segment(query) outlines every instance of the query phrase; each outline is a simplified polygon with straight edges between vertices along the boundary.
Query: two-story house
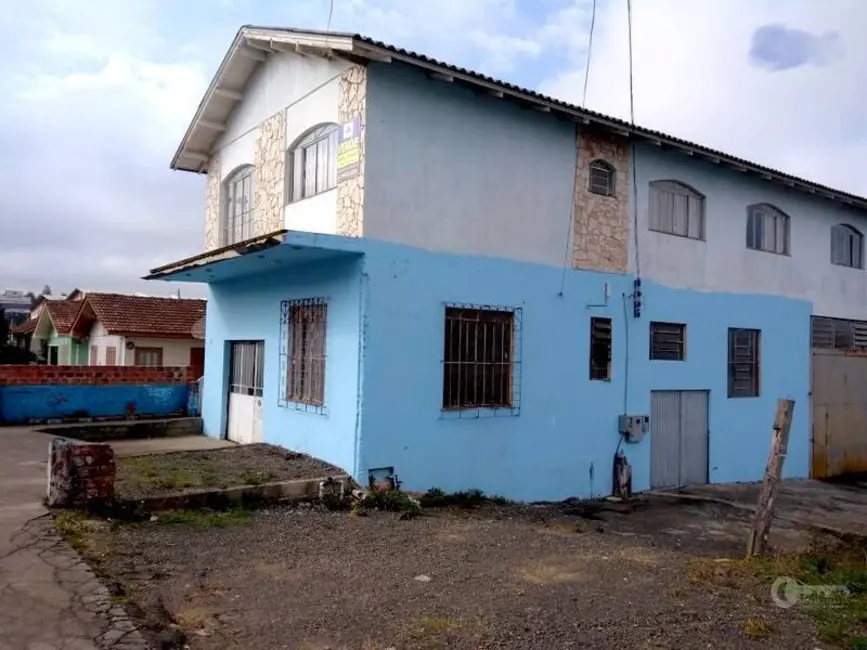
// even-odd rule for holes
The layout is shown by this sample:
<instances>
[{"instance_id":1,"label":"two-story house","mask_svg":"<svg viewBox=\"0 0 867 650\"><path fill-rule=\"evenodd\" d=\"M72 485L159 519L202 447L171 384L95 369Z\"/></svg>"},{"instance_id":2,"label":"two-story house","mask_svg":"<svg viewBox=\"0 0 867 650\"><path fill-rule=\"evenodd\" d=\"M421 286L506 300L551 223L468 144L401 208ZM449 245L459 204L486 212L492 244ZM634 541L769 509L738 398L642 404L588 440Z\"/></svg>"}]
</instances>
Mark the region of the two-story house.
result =
<instances>
[{"instance_id":1,"label":"two-story house","mask_svg":"<svg viewBox=\"0 0 867 650\"><path fill-rule=\"evenodd\" d=\"M407 489L479 489L521 500L610 494L614 454L627 454L634 490L762 477L778 397L796 400L785 474L835 473L848 465L867 467L867 446L856 424L867 421L863 394L838 379L841 371L867 379L866 360L831 348L865 345L851 321L818 319L811 352L811 316L863 319L866 295L863 243L867 200L642 128L358 35L247 27L238 32L173 158L171 168L207 175L204 253L153 270L148 278L209 284L203 414L207 434L242 441L267 441L315 455L345 468L362 481L396 473ZM822 386L815 389L811 410L811 366Z\"/></svg>"}]
</instances>

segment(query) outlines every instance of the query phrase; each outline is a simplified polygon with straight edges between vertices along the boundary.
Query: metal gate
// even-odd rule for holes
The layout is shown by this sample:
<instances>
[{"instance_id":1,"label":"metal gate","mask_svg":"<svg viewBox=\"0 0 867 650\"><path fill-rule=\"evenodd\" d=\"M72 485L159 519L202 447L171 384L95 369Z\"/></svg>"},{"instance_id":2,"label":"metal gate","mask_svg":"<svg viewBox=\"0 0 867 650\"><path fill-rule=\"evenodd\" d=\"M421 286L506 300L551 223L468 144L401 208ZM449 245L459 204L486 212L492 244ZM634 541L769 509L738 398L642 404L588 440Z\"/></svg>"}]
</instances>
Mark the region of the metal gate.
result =
<instances>
[{"instance_id":1,"label":"metal gate","mask_svg":"<svg viewBox=\"0 0 867 650\"><path fill-rule=\"evenodd\" d=\"M688 391L651 391L651 472L650 481L652 489L665 489L708 482L708 396L708 391L692 390Z\"/></svg>"},{"instance_id":2,"label":"metal gate","mask_svg":"<svg viewBox=\"0 0 867 650\"><path fill-rule=\"evenodd\" d=\"M264 356L264 341L259 341L231 342L230 357L230 372L228 392L227 438L238 443L262 442L262 407Z\"/></svg>"},{"instance_id":3,"label":"metal gate","mask_svg":"<svg viewBox=\"0 0 867 650\"><path fill-rule=\"evenodd\" d=\"M867 472L867 322L814 316L811 320L812 356L812 434L811 477L816 479Z\"/></svg>"}]
</instances>

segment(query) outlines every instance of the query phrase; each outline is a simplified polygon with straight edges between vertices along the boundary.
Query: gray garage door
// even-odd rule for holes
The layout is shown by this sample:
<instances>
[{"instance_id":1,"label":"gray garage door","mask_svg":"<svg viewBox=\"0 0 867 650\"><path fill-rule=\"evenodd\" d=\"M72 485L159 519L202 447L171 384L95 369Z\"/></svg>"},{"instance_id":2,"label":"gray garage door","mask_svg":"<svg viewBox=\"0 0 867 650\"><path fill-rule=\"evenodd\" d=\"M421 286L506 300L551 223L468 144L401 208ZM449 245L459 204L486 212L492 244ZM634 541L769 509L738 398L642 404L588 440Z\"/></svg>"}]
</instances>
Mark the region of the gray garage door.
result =
<instances>
[{"instance_id":1,"label":"gray garage door","mask_svg":"<svg viewBox=\"0 0 867 650\"><path fill-rule=\"evenodd\" d=\"M664 489L687 485L708 483L708 391L651 391L651 489Z\"/></svg>"}]
</instances>

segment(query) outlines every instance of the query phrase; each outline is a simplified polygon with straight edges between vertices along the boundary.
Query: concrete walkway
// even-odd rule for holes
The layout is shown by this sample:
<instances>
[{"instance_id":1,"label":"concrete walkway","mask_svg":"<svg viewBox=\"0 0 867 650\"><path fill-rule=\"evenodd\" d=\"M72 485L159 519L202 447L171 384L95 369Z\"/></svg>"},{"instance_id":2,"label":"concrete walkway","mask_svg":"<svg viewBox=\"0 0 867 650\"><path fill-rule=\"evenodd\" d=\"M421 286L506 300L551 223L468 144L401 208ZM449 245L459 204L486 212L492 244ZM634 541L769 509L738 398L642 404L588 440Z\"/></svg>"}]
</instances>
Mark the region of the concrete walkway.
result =
<instances>
[{"instance_id":1,"label":"concrete walkway","mask_svg":"<svg viewBox=\"0 0 867 650\"><path fill-rule=\"evenodd\" d=\"M185 451L204 451L238 446L233 442L214 438L202 435L182 436L146 439L135 439L110 442L116 456L123 457Z\"/></svg>"},{"instance_id":2,"label":"concrete walkway","mask_svg":"<svg viewBox=\"0 0 867 650\"><path fill-rule=\"evenodd\" d=\"M852 485L833 484L810 480L783 480L779 485L775 503L775 518L806 526L810 526L867 537L867 485L862 484ZM761 487L761 483L734 483L691 486L680 490L668 492L668 496L692 498L719 502L739 509L754 512Z\"/></svg>"},{"instance_id":3,"label":"concrete walkway","mask_svg":"<svg viewBox=\"0 0 867 650\"><path fill-rule=\"evenodd\" d=\"M52 436L35 432L26 428L0 428L0 650L145 650L149 647L130 621L122 607L112 605L107 591L77 554L57 535L42 503L46 491L48 447Z\"/></svg>"}]
</instances>

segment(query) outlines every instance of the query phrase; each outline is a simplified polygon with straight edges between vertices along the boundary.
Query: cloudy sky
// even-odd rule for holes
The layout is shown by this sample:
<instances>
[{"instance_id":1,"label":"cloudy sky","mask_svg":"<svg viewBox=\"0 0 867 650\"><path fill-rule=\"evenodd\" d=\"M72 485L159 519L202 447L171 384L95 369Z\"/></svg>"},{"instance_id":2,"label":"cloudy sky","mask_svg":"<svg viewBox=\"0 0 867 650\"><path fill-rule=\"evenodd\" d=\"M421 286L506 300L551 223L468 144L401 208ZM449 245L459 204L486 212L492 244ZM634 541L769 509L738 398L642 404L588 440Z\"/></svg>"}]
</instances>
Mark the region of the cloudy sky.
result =
<instances>
[{"instance_id":1,"label":"cloudy sky","mask_svg":"<svg viewBox=\"0 0 867 650\"><path fill-rule=\"evenodd\" d=\"M47 282L57 293L78 287L107 290L200 292L196 285L157 285L138 280L149 268L202 251L204 177L168 170L169 161L206 86L240 24L327 28L338 30L358 32L524 85L581 104L593 0L335 0L332 13L327 0L32 0L26 3L4 3L0 31L0 133L0 287L38 290ZM867 2L858 0L633 0L636 122L856 193L867 194L867 175L862 171L867 155ZM629 103L626 0L598 0L586 107L628 119Z\"/></svg>"}]
</instances>

